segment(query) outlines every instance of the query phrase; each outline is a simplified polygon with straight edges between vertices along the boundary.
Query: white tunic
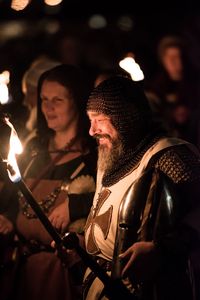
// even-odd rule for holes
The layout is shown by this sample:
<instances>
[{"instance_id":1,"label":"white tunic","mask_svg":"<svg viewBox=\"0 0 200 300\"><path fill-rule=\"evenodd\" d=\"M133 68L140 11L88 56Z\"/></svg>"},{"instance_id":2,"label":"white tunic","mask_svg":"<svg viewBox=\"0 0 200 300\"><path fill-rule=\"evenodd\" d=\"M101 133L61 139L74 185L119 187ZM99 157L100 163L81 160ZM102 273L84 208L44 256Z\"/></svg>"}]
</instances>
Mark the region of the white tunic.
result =
<instances>
[{"instance_id":1,"label":"white tunic","mask_svg":"<svg viewBox=\"0 0 200 300\"><path fill-rule=\"evenodd\" d=\"M114 249L115 239L117 229L118 215L120 204L127 190L141 175L145 170L151 158L162 149L169 148L175 145L188 144L186 145L192 146L192 145L180 139L174 138L162 138L146 151L139 163L123 178L113 185L108 188L103 187L101 183L102 174L97 174L97 185L93 203L86 227L85 235L86 243L86 248L88 252L108 260L112 261ZM91 283L89 289L84 297L85 300L108 300L106 296L101 297L101 295L104 285L98 277L95 277ZM85 279L90 274L91 270L89 268L86 270Z\"/></svg>"},{"instance_id":2,"label":"white tunic","mask_svg":"<svg viewBox=\"0 0 200 300\"><path fill-rule=\"evenodd\" d=\"M113 255L115 238L117 226L118 218L118 212L121 201L128 188L139 178L144 171L149 161L156 153L165 148L180 144L185 144L186 142L180 139L174 138L162 138L146 151L139 163L123 178L113 185L108 188L103 187L101 183L102 174L97 174L97 185L96 192L94 197L93 206L90 213L89 224L87 224L85 233L86 243L86 248L89 253L98 255L103 258L108 260L112 260ZM95 253L96 250L99 253Z\"/></svg>"}]
</instances>

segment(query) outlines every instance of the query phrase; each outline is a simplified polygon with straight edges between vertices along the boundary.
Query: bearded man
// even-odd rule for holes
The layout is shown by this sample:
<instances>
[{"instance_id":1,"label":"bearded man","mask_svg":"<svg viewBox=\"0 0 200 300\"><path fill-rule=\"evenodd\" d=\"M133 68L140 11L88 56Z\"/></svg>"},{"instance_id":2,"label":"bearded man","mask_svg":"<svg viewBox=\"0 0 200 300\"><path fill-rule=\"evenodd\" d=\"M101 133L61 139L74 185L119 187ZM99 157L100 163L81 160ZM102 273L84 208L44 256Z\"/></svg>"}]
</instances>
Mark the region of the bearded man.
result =
<instances>
[{"instance_id":1,"label":"bearded man","mask_svg":"<svg viewBox=\"0 0 200 300\"><path fill-rule=\"evenodd\" d=\"M194 276L197 272L192 263L193 254L199 249L200 217L199 201L200 187L200 155L196 148L191 144L184 140L168 137L158 124L154 122L148 101L140 86L128 78L118 76L102 81L92 92L87 103L87 112L91 123L90 135L98 140L98 161L97 186L92 208L85 229L85 240L87 252L92 255L101 266L106 270L113 280L121 280L127 288L134 299L147 300L188 300L195 299L196 291ZM90 300L109 299L103 284L88 268L85 276L84 287L84 299Z\"/></svg>"}]
</instances>

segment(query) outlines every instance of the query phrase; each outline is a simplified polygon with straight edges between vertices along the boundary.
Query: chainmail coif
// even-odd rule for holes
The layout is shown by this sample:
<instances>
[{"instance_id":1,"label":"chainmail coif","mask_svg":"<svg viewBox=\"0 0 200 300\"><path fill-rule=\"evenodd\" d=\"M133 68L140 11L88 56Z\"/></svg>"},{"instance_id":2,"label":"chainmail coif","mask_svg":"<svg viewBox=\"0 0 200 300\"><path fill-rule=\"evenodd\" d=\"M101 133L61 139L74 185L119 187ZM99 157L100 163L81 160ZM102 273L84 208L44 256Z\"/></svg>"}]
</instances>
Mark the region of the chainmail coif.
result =
<instances>
[{"instance_id":1,"label":"chainmail coif","mask_svg":"<svg viewBox=\"0 0 200 300\"><path fill-rule=\"evenodd\" d=\"M116 76L104 81L93 90L89 98L87 105L87 110L93 111L105 114L109 116L114 126L117 130L123 139L124 147L126 147L126 145L135 147L146 134L147 128L150 123L152 119L151 112L147 99L145 95L137 83L127 78L120 76Z\"/></svg>"},{"instance_id":2,"label":"chainmail coif","mask_svg":"<svg viewBox=\"0 0 200 300\"><path fill-rule=\"evenodd\" d=\"M117 130L122 141L123 151L121 159L118 159L109 172L104 175L102 182L104 186L110 186L117 182L122 178L138 163L145 151L159 139L160 133L154 131L153 126L154 125L152 117L152 113L147 99L143 91L137 83L127 78L119 76L116 76L104 81L93 90L89 98L87 105L87 110L105 114L105 115L109 116L113 125Z\"/></svg>"}]
</instances>

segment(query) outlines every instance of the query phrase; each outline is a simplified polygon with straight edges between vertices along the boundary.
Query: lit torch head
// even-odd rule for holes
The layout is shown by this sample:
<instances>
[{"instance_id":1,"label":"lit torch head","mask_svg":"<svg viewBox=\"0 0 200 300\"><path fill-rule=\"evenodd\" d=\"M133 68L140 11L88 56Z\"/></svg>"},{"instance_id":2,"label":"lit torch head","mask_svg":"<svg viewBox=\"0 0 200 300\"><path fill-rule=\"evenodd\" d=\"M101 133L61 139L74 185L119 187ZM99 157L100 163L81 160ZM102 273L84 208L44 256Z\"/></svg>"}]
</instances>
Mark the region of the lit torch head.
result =
<instances>
[{"instance_id":1,"label":"lit torch head","mask_svg":"<svg viewBox=\"0 0 200 300\"><path fill-rule=\"evenodd\" d=\"M133 81L140 81L144 79L144 75L143 72L140 67L136 62L133 55L131 53L127 53L129 54L123 59L119 62L119 66L130 74Z\"/></svg>"},{"instance_id":2,"label":"lit torch head","mask_svg":"<svg viewBox=\"0 0 200 300\"><path fill-rule=\"evenodd\" d=\"M16 131L14 127L9 120L9 118L5 117L4 119L6 124L10 127L11 131L10 136L9 147L9 151L7 159L7 166L9 178L12 180L10 181L16 182L21 180L21 175L18 166L16 156L16 154L21 154L23 150L22 145L19 139Z\"/></svg>"}]
</instances>

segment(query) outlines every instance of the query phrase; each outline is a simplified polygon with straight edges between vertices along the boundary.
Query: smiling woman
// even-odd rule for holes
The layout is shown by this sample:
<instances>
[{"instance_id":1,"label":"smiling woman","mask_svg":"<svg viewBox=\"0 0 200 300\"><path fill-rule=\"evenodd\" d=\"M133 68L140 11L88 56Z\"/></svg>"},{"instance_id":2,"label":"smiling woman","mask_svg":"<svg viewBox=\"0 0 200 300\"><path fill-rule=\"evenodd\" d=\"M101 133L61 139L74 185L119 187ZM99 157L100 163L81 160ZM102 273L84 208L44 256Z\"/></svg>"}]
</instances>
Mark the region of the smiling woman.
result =
<instances>
[{"instance_id":1,"label":"smiling woman","mask_svg":"<svg viewBox=\"0 0 200 300\"><path fill-rule=\"evenodd\" d=\"M94 143L89 141L87 117L85 111L85 102L87 95L87 83L80 70L72 65L59 65L42 74L39 80L38 93L38 110L37 135L27 146L21 167L24 171L25 182L32 192L34 197L58 233L62 235L67 231L74 231L78 233L83 233L86 218L89 212L95 188L95 171L96 159ZM15 222L17 231L16 236L19 240L19 247L22 259L17 269L17 280L18 284L14 284L14 289L10 288L11 292L11 299L16 294L18 299L47 299L54 300L61 299L65 300L80 299L80 286L84 269L81 261L74 253L57 257L50 245L52 239L41 223L37 216L21 194L14 193L11 198L7 200L10 205L19 201L19 210ZM48 281L45 285L46 279L48 275Z\"/></svg>"},{"instance_id":2,"label":"smiling woman","mask_svg":"<svg viewBox=\"0 0 200 300\"><path fill-rule=\"evenodd\" d=\"M42 111L44 115L47 122L49 128L60 132L65 131L69 129L69 127L74 128L73 132L76 131L76 126L78 118L78 113L77 108L74 104L74 102L69 91L59 83L52 81L45 80L42 86L41 92L42 106ZM75 132L70 133L74 136Z\"/></svg>"}]
</instances>

